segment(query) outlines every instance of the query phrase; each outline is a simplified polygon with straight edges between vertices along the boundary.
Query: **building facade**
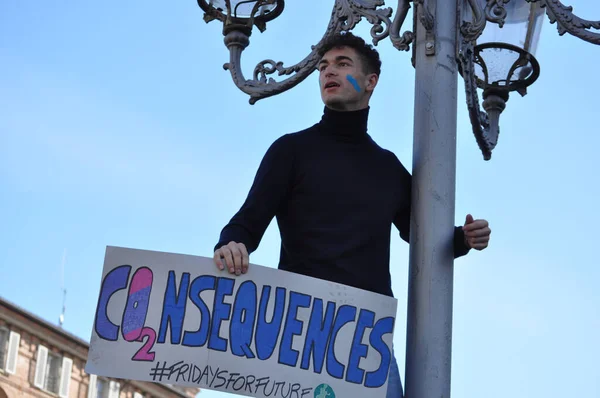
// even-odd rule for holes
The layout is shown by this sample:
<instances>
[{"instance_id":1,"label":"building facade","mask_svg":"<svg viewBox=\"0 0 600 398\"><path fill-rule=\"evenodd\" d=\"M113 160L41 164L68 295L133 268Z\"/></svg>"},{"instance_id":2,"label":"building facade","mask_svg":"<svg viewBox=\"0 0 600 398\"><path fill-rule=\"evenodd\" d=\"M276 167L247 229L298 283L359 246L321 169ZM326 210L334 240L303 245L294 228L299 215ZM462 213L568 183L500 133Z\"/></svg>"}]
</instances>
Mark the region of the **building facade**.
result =
<instances>
[{"instance_id":1,"label":"building facade","mask_svg":"<svg viewBox=\"0 0 600 398\"><path fill-rule=\"evenodd\" d=\"M5 300L0 297L0 398L22 398L26 397L49 398L180 398L193 398L201 390L192 388L183 388L162 384L129 380L105 378L87 374L84 370L89 346L87 342Z\"/></svg>"}]
</instances>

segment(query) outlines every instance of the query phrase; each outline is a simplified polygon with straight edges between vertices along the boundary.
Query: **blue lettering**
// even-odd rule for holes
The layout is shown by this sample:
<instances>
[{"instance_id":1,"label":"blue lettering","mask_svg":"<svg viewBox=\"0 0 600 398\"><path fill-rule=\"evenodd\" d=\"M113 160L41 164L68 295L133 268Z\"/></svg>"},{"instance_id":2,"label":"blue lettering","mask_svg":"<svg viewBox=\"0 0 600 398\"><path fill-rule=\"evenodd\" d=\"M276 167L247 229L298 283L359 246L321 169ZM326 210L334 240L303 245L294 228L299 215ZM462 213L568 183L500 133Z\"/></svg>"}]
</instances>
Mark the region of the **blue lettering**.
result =
<instances>
[{"instance_id":1,"label":"blue lettering","mask_svg":"<svg viewBox=\"0 0 600 398\"><path fill-rule=\"evenodd\" d=\"M253 281L248 280L242 283L236 293L236 297L233 307L233 311L230 327L230 344L232 353L237 356L245 356L248 358L254 358L254 355L250 348L253 335L255 317L257 308L257 288Z\"/></svg>"},{"instance_id":2,"label":"blue lettering","mask_svg":"<svg viewBox=\"0 0 600 398\"><path fill-rule=\"evenodd\" d=\"M293 336L302 335L302 330L303 322L296 319L298 307L302 307L306 308L310 306L311 296L293 291L290 294L290 302L280 345L279 358L279 363L295 367L297 362L299 353L296 350L292 349Z\"/></svg>"},{"instance_id":3,"label":"blue lettering","mask_svg":"<svg viewBox=\"0 0 600 398\"><path fill-rule=\"evenodd\" d=\"M265 360L271 357L273 353L279 336L285 308L286 298L286 288L276 287L274 307L271 322L267 322L266 318L267 314L267 308L270 296L271 286L263 286L259 307L255 339L255 346L257 357L261 360Z\"/></svg>"},{"instance_id":4,"label":"blue lettering","mask_svg":"<svg viewBox=\"0 0 600 398\"><path fill-rule=\"evenodd\" d=\"M358 319L352 343L346 375L346 381L359 384L363 384L364 370L359 367L360 359L366 357L368 352L368 348L367 345L361 343L362 341L365 329L373 327L375 317L375 313L365 309L361 309Z\"/></svg>"},{"instance_id":5,"label":"blue lettering","mask_svg":"<svg viewBox=\"0 0 600 398\"><path fill-rule=\"evenodd\" d=\"M198 277L193 280L190 287L189 296L190 300L194 303L199 310L201 316L198 330L194 332L185 331L182 344L183 346L200 347L205 345L208 339L209 328L211 316L210 315L210 311L204 301L200 296L203 291L215 289L216 283L216 276L204 275Z\"/></svg>"},{"instance_id":6,"label":"blue lettering","mask_svg":"<svg viewBox=\"0 0 600 398\"><path fill-rule=\"evenodd\" d=\"M382 336L388 333L392 333L394 325L394 318L390 317L386 317L377 321L370 334L369 340L370 344L381 356L381 364L379 368L372 372L367 372L364 386L370 388L377 388L383 385L387 378L391 361L391 353L389 348L383 340Z\"/></svg>"},{"instance_id":7,"label":"blue lettering","mask_svg":"<svg viewBox=\"0 0 600 398\"><path fill-rule=\"evenodd\" d=\"M169 271L169 274L163 304L163 310L161 318L159 333L156 343L164 343L166 337L167 329L171 328L171 344L180 344L181 338L189 285L190 277L190 273L183 273L180 284L179 290L177 291L175 271Z\"/></svg>"},{"instance_id":8,"label":"blue lettering","mask_svg":"<svg viewBox=\"0 0 600 398\"><path fill-rule=\"evenodd\" d=\"M329 336L333 322L336 306L335 302L328 302L325 317L323 317L323 299L314 298L311 315L308 325L301 363L300 367L305 370L309 368L311 353L313 357L313 367L315 372L320 374L322 369L326 353L327 345Z\"/></svg>"},{"instance_id":9,"label":"blue lettering","mask_svg":"<svg viewBox=\"0 0 600 398\"><path fill-rule=\"evenodd\" d=\"M231 305L223 301L225 296L228 296L232 294L235 281L230 278L218 278L213 310L213 318L211 324L211 331L208 346L209 349L226 352L227 348L227 339L220 337L219 332L222 321L229 319L231 312Z\"/></svg>"},{"instance_id":10,"label":"blue lettering","mask_svg":"<svg viewBox=\"0 0 600 398\"><path fill-rule=\"evenodd\" d=\"M95 327L96 332L101 339L112 341L116 341L118 337L119 327L110 321L107 314L107 308L111 297L114 293L127 287L130 272L132 267L129 265L122 265L112 270L107 274L102 283L96 314Z\"/></svg>"},{"instance_id":11,"label":"blue lettering","mask_svg":"<svg viewBox=\"0 0 600 398\"><path fill-rule=\"evenodd\" d=\"M332 331L328 347L326 366L327 371L330 376L340 379L343 378L343 375L345 367L335 358L335 349L334 351L337 335L340 329L347 323L354 321L355 319L357 308L353 306L343 305L338 310Z\"/></svg>"}]
</instances>

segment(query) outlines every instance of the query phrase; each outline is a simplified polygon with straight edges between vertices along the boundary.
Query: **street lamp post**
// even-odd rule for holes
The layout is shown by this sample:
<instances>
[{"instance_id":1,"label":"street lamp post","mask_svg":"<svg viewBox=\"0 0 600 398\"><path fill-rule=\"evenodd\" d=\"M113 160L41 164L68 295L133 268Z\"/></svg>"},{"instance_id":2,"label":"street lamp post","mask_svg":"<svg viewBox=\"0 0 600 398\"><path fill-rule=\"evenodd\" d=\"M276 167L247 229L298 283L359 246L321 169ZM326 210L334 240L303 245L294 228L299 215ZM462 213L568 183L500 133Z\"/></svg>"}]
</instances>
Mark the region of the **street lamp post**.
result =
<instances>
[{"instance_id":1,"label":"street lamp post","mask_svg":"<svg viewBox=\"0 0 600 398\"><path fill-rule=\"evenodd\" d=\"M417 4L416 14L420 15L421 23L417 25L413 47L416 73L414 107L413 178L408 290L405 390L406 397L450 397L453 281L453 239L455 207L456 140L457 122L457 73L456 50L457 25L456 21L457 5L455 1L436 1Z\"/></svg>"},{"instance_id":2,"label":"street lamp post","mask_svg":"<svg viewBox=\"0 0 600 398\"><path fill-rule=\"evenodd\" d=\"M527 87L537 79L541 70L534 54L544 13L557 25L559 34L567 33L600 46L600 34L590 29L600 29L600 21L588 21L580 18L558 0L414 0L413 23L416 32L400 32L410 9L411 0L398 0L395 14L382 0L335 0L330 21L323 38L301 62L288 68L281 62L266 59L255 67L252 79L245 79L241 66L241 54L248 45L253 26L264 32L268 21L280 15L284 7L284 0L197 0L205 14L204 21L219 20L223 23L224 42L230 51L230 62L224 65L238 88L250 96L250 103L281 93L297 85L315 71L319 60L318 51L324 40L337 33L352 30L363 17L372 23L371 36L375 45L389 37L394 47L407 52L413 43L413 64L416 70L414 123L412 212L411 217L405 392L408 398L450 397L452 324L453 276L452 232L454 227L458 73L464 77L467 105L474 135L485 160L489 160L499 136L499 118L512 91L525 96ZM478 89L483 91L483 110L480 105ZM289 76L278 82L269 75Z\"/></svg>"}]
</instances>

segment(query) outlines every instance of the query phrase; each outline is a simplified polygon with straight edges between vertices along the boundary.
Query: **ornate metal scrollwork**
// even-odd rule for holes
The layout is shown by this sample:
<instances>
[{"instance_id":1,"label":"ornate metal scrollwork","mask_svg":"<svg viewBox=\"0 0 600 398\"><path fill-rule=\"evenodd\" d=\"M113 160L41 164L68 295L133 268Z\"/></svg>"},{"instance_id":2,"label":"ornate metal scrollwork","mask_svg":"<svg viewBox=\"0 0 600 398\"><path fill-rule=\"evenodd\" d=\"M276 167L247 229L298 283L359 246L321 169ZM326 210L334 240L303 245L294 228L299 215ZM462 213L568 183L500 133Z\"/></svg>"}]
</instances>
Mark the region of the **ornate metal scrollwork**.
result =
<instances>
[{"instance_id":1,"label":"ornate metal scrollwork","mask_svg":"<svg viewBox=\"0 0 600 398\"><path fill-rule=\"evenodd\" d=\"M573 13L573 7L564 5L558 0L526 0L531 3L539 2L541 6L546 8L546 13L551 23L556 23L558 31L561 36L567 33L593 44L600 45L600 33L594 32L590 32L589 29L600 29L600 21L591 21L580 18Z\"/></svg>"},{"instance_id":2,"label":"ornate metal scrollwork","mask_svg":"<svg viewBox=\"0 0 600 398\"><path fill-rule=\"evenodd\" d=\"M395 48L401 51L407 51L410 49L410 45L414 39L414 33L410 31L405 31L401 36L400 33L401 29L410 8L410 0L399 0L398 5L394 19L390 31L390 39L392 43Z\"/></svg>"},{"instance_id":3,"label":"ornate metal scrollwork","mask_svg":"<svg viewBox=\"0 0 600 398\"><path fill-rule=\"evenodd\" d=\"M465 83L466 100L470 119L476 141L483 155L485 160L491 159L491 154L497 143L499 133L499 129L490 136L490 123L488 114L481 109L477 90L477 86L474 63L474 42L463 40L461 46L459 53L459 61L461 66L461 70Z\"/></svg>"},{"instance_id":4,"label":"ornate metal scrollwork","mask_svg":"<svg viewBox=\"0 0 600 398\"><path fill-rule=\"evenodd\" d=\"M478 0L468 0L473 16L473 21L464 21L462 25L460 26L460 30L464 40L469 42L473 42L480 36L484 29L486 25L486 16L481 8L478 3Z\"/></svg>"},{"instance_id":5,"label":"ornate metal scrollwork","mask_svg":"<svg viewBox=\"0 0 600 398\"><path fill-rule=\"evenodd\" d=\"M334 7L334 14L331 18L335 17L342 22L341 31L350 31L358 24L363 17L372 24L371 35L375 44L389 36L389 31L391 23L390 17L392 14L392 8L377 9L377 7L384 5L384 0L336 0Z\"/></svg>"},{"instance_id":6,"label":"ornate metal scrollwork","mask_svg":"<svg viewBox=\"0 0 600 398\"><path fill-rule=\"evenodd\" d=\"M245 79L241 67L241 55L249 42L248 35L240 31L234 31L228 32L225 38L225 43L230 51L230 61L224 65L225 69L230 71L235 84L241 90L250 96L249 104L254 104L259 100L281 93L295 86L304 80L314 71L319 60L318 52L325 40L337 33L351 30L364 18L372 24L371 33L374 46L389 35L394 46L400 50L406 50L413 39L412 32L399 33L409 8L408 4L410 0L398 0L398 13L392 22L390 18L392 14L392 8L377 8L384 4L384 0L335 0L330 21L325 33L317 45L313 46L309 55L297 64L285 67L283 63L269 59L262 61L255 67L252 80ZM278 81L269 76L276 73L280 76L290 76L284 80Z\"/></svg>"},{"instance_id":7,"label":"ornate metal scrollwork","mask_svg":"<svg viewBox=\"0 0 600 398\"><path fill-rule=\"evenodd\" d=\"M507 15L507 10L503 7L511 0L489 0L485 8L485 14L487 20L493 23L497 23L501 27L503 26Z\"/></svg>"},{"instance_id":8,"label":"ornate metal scrollwork","mask_svg":"<svg viewBox=\"0 0 600 398\"><path fill-rule=\"evenodd\" d=\"M467 105L474 136L485 160L490 160L492 152L497 143L499 134L499 117L505 106L506 97L492 93L484 102L485 111L481 109L477 90L478 86L475 71L475 63L481 63L475 50L475 41L481 34L486 25L487 13L480 4L478 0L468 0L472 15L472 21L463 21L460 27L461 37L458 56L460 70L465 82L465 88ZM486 9L490 8L490 4L496 3L496 0L489 0Z\"/></svg>"}]
</instances>

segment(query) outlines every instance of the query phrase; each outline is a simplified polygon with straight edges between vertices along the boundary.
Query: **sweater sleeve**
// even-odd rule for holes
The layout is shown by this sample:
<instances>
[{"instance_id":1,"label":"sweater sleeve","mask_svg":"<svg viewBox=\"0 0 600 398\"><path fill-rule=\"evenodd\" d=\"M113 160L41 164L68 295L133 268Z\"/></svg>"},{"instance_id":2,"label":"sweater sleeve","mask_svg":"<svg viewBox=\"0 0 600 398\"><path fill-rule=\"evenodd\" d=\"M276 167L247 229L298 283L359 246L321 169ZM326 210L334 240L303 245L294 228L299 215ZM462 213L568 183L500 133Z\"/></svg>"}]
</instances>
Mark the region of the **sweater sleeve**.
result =
<instances>
[{"instance_id":1,"label":"sweater sleeve","mask_svg":"<svg viewBox=\"0 0 600 398\"><path fill-rule=\"evenodd\" d=\"M260 164L249 192L243 204L239 210L222 230L218 242L215 246L214 251L232 241L244 244L250 254L257 249L268 226L275 215L284 198L288 195L291 186L293 161L293 148L290 142L290 135L284 135L278 139L269 147Z\"/></svg>"},{"instance_id":2,"label":"sweater sleeve","mask_svg":"<svg viewBox=\"0 0 600 398\"><path fill-rule=\"evenodd\" d=\"M402 174L401 183L402 195L399 207L394 220L394 224L399 231L401 238L409 244L410 232L411 200L412 176L403 168L404 173ZM460 226L455 226L454 231L453 239L454 259L465 255L470 251L470 248L465 245L464 238L464 232Z\"/></svg>"}]
</instances>

